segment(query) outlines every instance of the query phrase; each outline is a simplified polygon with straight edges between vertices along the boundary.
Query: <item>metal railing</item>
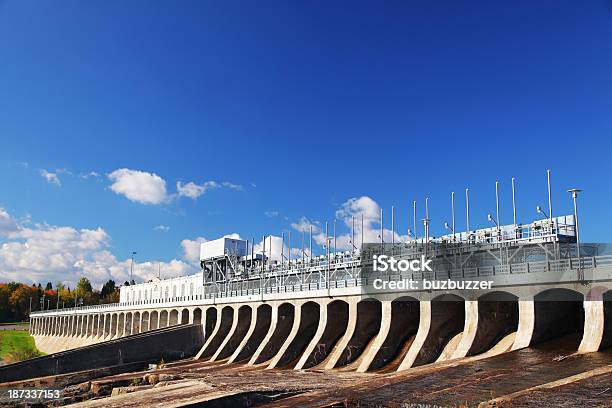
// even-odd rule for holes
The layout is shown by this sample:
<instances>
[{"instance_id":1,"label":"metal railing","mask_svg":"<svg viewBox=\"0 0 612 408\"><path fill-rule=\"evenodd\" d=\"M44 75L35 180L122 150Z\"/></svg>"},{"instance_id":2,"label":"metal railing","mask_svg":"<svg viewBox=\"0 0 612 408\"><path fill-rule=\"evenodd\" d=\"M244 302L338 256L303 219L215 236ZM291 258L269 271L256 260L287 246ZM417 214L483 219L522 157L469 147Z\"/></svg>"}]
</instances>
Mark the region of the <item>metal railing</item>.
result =
<instances>
[{"instance_id":1,"label":"metal railing","mask_svg":"<svg viewBox=\"0 0 612 408\"><path fill-rule=\"evenodd\" d=\"M234 297L284 293L292 293L330 289L349 288L365 286L380 278L387 280L398 279L435 279L443 278L459 279L497 276L502 275L521 275L531 273L561 273L569 270L592 269L608 266L612 267L612 254L592 257L570 258L557 260L529 262L503 265L476 267L456 268L445 270L436 269L432 272L422 273L413 272L404 274L372 273L365 276L359 274L351 278L330 276L330 281L323 280L326 270L320 270L318 275L311 273L311 281L306 283L292 282L289 278L298 276L294 271L287 271L283 279L279 280L277 275L270 275L268 280L256 279L251 280L252 287L231 289L209 293L195 294L185 296L97 305L32 312L31 316L37 316L49 313L81 313L85 311L102 311L120 309L137 306L150 306L166 304L195 302L213 299L221 299Z\"/></svg>"}]
</instances>

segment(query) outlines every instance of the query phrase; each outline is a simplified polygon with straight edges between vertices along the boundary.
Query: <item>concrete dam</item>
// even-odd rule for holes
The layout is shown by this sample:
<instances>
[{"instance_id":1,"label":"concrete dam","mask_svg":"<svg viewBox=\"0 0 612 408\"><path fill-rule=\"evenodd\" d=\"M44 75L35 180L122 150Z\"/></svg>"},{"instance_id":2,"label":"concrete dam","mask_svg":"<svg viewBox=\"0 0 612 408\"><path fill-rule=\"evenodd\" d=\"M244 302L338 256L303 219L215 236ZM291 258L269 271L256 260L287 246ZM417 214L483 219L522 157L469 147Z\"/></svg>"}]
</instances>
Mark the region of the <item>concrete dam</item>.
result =
<instances>
[{"instance_id":1,"label":"concrete dam","mask_svg":"<svg viewBox=\"0 0 612 408\"><path fill-rule=\"evenodd\" d=\"M25 387L33 385L62 387L61 406L79 402L79 407L103 407L174 406L379 407L418 402L438 406L499 406L505 403L557 407L560 400L588 406L609 400L612 364L612 253L606 244L580 243L576 209L573 215L553 217L550 206L547 217L524 224L500 225L499 218L488 215L493 227L455 232L454 213L446 235L431 237L426 200L423 236L416 237L416 205L410 239L396 240L394 212L392 208L390 239L386 239L382 209L378 242L364 242L364 221L350 219L349 250L338 250L336 228L321 230L324 254L313 253L313 233L301 230L300 248L291 247L291 235L277 237L282 245L275 245L272 236L263 236L260 243L226 237L200 244L200 273L121 286L119 303L32 312L30 333L45 356L0 368L2 386Z\"/></svg>"},{"instance_id":2,"label":"concrete dam","mask_svg":"<svg viewBox=\"0 0 612 408\"><path fill-rule=\"evenodd\" d=\"M468 357L483 359L569 335L576 339L572 348L577 354L603 350L612 344L612 256L604 254L595 246L577 246L572 216L542 220L530 224L497 227L435 238L426 237L411 243L379 243L362 245L360 250L338 252L329 244L325 255L314 257L302 248L302 257L281 257L281 261L273 261L270 252L256 253L248 241L224 238L202 244L202 272L194 275L121 287L121 303L32 313L31 332L40 351L52 353L180 325L201 325L202 343L194 359L219 364L237 364L258 369L329 370L363 373L399 372L433 363ZM373 253L385 253L400 259L415 259L424 254L433 261L432 271L376 271L371 262ZM485 289L439 289L407 288L398 283L405 281L422 282L427 279L436 282L488 282Z\"/></svg>"}]
</instances>

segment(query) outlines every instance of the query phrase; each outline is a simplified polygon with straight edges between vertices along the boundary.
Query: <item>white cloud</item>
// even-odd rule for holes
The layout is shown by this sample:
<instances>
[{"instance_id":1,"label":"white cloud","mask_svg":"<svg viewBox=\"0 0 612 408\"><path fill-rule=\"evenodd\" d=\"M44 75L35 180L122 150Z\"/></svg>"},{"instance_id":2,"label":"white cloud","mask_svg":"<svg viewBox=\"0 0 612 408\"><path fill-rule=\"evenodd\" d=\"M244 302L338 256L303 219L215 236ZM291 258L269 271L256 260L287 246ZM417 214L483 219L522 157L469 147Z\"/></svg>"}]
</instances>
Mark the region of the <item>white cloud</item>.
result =
<instances>
[{"instance_id":1,"label":"white cloud","mask_svg":"<svg viewBox=\"0 0 612 408\"><path fill-rule=\"evenodd\" d=\"M156 174L143 171L122 168L109 173L108 178L114 183L109 187L114 192L125 196L132 201L147 204L159 204L166 203L178 197L185 197L195 200L211 189L224 188L236 190L242 190L242 186L229 182L208 181L198 184L191 181L184 183L179 180L176 184L176 193L172 194L168 194L166 187L166 181L161 177ZM80 177L85 179L99 176L94 171L86 174L82 174Z\"/></svg>"},{"instance_id":2,"label":"white cloud","mask_svg":"<svg viewBox=\"0 0 612 408\"><path fill-rule=\"evenodd\" d=\"M358 246L363 242L368 243L379 242L380 238L380 212L381 208L378 203L371 198L366 196L362 196L349 199L336 211L336 217L344 223L349 232L337 237L338 247L346 250L351 248L351 236L350 231L354 221L355 241L354 245ZM385 242L391 242L393 237L395 242L406 241L410 238L406 235L401 235L387 228L383 228L383 236ZM363 232L361 224L362 215L363 217Z\"/></svg>"},{"instance_id":3,"label":"white cloud","mask_svg":"<svg viewBox=\"0 0 612 408\"><path fill-rule=\"evenodd\" d=\"M5 209L0 208L0 236L5 236L18 230L17 222L13 220Z\"/></svg>"},{"instance_id":4,"label":"white cloud","mask_svg":"<svg viewBox=\"0 0 612 408\"><path fill-rule=\"evenodd\" d=\"M295 223L291 223L291 227L300 232L310 232L310 228L312 227L312 232L314 233L318 233L319 229L318 222L313 222L309 221L307 217L301 217L299 221Z\"/></svg>"},{"instance_id":5,"label":"white cloud","mask_svg":"<svg viewBox=\"0 0 612 408\"><path fill-rule=\"evenodd\" d=\"M275 217L279 215L279 212L277 211L268 211L264 212L264 214L266 217L271 217L269 218Z\"/></svg>"},{"instance_id":6,"label":"white cloud","mask_svg":"<svg viewBox=\"0 0 612 408\"><path fill-rule=\"evenodd\" d=\"M0 210L0 233L8 239L0 247L0 281L17 281L29 283L63 282L73 287L76 281L82 276L88 277L94 287L98 288L110 278L121 284L130 278L130 258L118 259L109 251L110 237L103 228L89 229L78 229L68 226L36 225L31 228L17 222L4 210ZM169 277L183 275L197 271L195 267L181 260L174 259L167 262L148 261L134 264L134 279L138 282L146 281L158 275L158 269L161 267L163 277Z\"/></svg>"},{"instance_id":7,"label":"white cloud","mask_svg":"<svg viewBox=\"0 0 612 408\"><path fill-rule=\"evenodd\" d=\"M340 206L336 212L336 247L338 251L343 250L350 250L353 237L352 233L354 220L354 246L359 247L362 241L366 243L379 242L380 238L380 207L378 203L371 198L366 196L362 196L349 199ZM310 232L310 227L312 227L313 239L319 246L325 245L325 231L320 221L310 221L307 217L303 217L298 221L291 224L292 228L298 231ZM383 234L385 242L391 242L393 235L396 242L406 241L410 238L406 235L401 235L387 228L383 228ZM328 237L333 239L333 220L328 223ZM363 229L362 226L362 215L363 217ZM333 247L333 240L331 244Z\"/></svg>"},{"instance_id":8,"label":"white cloud","mask_svg":"<svg viewBox=\"0 0 612 408\"><path fill-rule=\"evenodd\" d=\"M65 168L59 168L54 171L58 174L62 174L73 175L73 173L72 172Z\"/></svg>"},{"instance_id":9,"label":"white cloud","mask_svg":"<svg viewBox=\"0 0 612 408\"><path fill-rule=\"evenodd\" d=\"M177 192L179 196L187 197L194 200L201 196L208 190L214 188L218 188L219 184L214 181L207 181L200 185L193 182L189 182L183 185L180 181L176 183Z\"/></svg>"},{"instance_id":10,"label":"white cloud","mask_svg":"<svg viewBox=\"0 0 612 408\"><path fill-rule=\"evenodd\" d=\"M244 190L243 189L242 185L235 184L230 182L223 182L222 185L224 187L235 190L240 191Z\"/></svg>"},{"instance_id":11,"label":"white cloud","mask_svg":"<svg viewBox=\"0 0 612 408\"><path fill-rule=\"evenodd\" d=\"M199 264L200 256L200 244L207 241L207 239L203 237L198 237L193 240L185 239L181 241L181 246L183 249L183 258L192 264Z\"/></svg>"},{"instance_id":12,"label":"white cloud","mask_svg":"<svg viewBox=\"0 0 612 408\"><path fill-rule=\"evenodd\" d=\"M78 174L80 175L78 176L82 179L86 180L90 178L99 178L101 175L98 173L94 171L90 171L92 172Z\"/></svg>"},{"instance_id":13,"label":"white cloud","mask_svg":"<svg viewBox=\"0 0 612 408\"><path fill-rule=\"evenodd\" d=\"M212 181L207 181L201 184L197 184L193 182L189 182L184 184L180 181L176 183L177 193L179 197L186 197L190 198L194 200L205 194L208 190L220 188L222 187L239 191L243 190L241 185L240 185L229 182L220 182Z\"/></svg>"},{"instance_id":14,"label":"white cloud","mask_svg":"<svg viewBox=\"0 0 612 408\"><path fill-rule=\"evenodd\" d=\"M44 169L40 169L39 173L46 181L52 184L54 184L58 186L61 186L61 182L59 178L56 173L53 173L48 171Z\"/></svg>"},{"instance_id":15,"label":"white cloud","mask_svg":"<svg viewBox=\"0 0 612 408\"><path fill-rule=\"evenodd\" d=\"M153 229L157 231L166 232L170 230L170 227L165 225L159 225L153 228Z\"/></svg>"},{"instance_id":16,"label":"white cloud","mask_svg":"<svg viewBox=\"0 0 612 408\"><path fill-rule=\"evenodd\" d=\"M110 187L113 192L123 195L131 201L147 204L160 204L166 202L168 199L166 188L166 181L156 174L142 171L121 168L109 173L108 177L113 183Z\"/></svg>"}]
</instances>

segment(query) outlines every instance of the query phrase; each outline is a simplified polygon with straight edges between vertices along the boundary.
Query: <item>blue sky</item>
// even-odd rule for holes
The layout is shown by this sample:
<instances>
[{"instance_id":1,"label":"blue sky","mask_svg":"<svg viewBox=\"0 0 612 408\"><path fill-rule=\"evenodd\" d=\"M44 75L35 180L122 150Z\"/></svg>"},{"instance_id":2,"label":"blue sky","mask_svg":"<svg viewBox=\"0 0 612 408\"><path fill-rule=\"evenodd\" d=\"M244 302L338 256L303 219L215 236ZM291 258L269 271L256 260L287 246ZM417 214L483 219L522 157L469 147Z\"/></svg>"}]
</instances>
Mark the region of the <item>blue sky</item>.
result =
<instances>
[{"instance_id":1,"label":"blue sky","mask_svg":"<svg viewBox=\"0 0 612 408\"><path fill-rule=\"evenodd\" d=\"M577 186L585 190L580 199L583 238L592 241L608 241L610 233L612 101L612 8L607 1L474 2L347 2L147 1L53 2L1 1L0 6L0 203L7 224L23 231L0 240L24 244L55 227L104 232L97 248L114 255L119 267L97 260L99 277L120 276L131 251L138 251L137 260L186 261L181 240L210 239L234 232L248 238L287 231L303 217L319 222L332 221L337 210L351 198L368 196L387 211L395 204L399 228L405 232L412 201L430 197L433 235L441 234L450 214L450 191L457 191L457 213L463 214L463 189L471 188L472 225L487 226L486 214L495 208L494 182L502 181L502 221L511 222L510 177L517 177L519 220L526 222L536 217L535 205L546 205L546 168L553 170L554 213L572 212L567 188ZM163 202L143 204L114 191L109 175L120 168L157 175L167 184ZM77 253L59 268L44 273L41 262L15 267L17 254L5 246L0 280L12 278L27 270L41 268L31 279L73 279L65 265L81 256ZM177 196L177 182L201 185L212 180L219 185L194 198ZM56 175L60 184L40 176L43 170ZM458 227L464 226L464 217L457 215ZM158 225L169 227L167 231L153 230ZM98 177L79 177L95 171ZM90 261L99 255L85 253Z\"/></svg>"}]
</instances>

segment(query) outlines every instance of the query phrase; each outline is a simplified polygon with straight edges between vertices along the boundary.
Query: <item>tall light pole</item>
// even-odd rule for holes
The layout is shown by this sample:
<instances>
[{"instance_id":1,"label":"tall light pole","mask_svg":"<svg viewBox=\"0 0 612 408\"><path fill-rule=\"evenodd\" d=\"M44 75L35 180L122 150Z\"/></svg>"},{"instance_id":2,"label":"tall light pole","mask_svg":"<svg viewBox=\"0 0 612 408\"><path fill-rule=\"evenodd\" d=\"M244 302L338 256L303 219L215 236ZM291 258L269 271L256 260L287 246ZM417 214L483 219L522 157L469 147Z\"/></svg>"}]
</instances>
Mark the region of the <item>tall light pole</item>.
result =
<instances>
[{"instance_id":1,"label":"tall light pole","mask_svg":"<svg viewBox=\"0 0 612 408\"><path fill-rule=\"evenodd\" d=\"M467 188L465 189L466 205L466 224L468 241L469 241L470 235L470 220L469 201L469 189Z\"/></svg>"},{"instance_id":2,"label":"tall light pole","mask_svg":"<svg viewBox=\"0 0 612 408\"><path fill-rule=\"evenodd\" d=\"M451 212L452 226L453 242L457 241L456 240L455 233L455 194L453 191L451 194Z\"/></svg>"},{"instance_id":3,"label":"tall light pole","mask_svg":"<svg viewBox=\"0 0 612 408\"><path fill-rule=\"evenodd\" d=\"M579 269L581 269L581 255L580 251L579 228L579 224L577 204L577 198L578 194L583 190L574 188L567 191L572 194L574 209L575 228L577 248L577 253L579 265Z\"/></svg>"},{"instance_id":4,"label":"tall light pole","mask_svg":"<svg viewBox=\"0 0 612 408\"><path fill-rule=\"evenodd\" d=\"M517 222L516 210L515 191L515 179L516 178L512 177L512 195L513 215L513 219L514 225L516 228Z\"/></svg>"},{"instance_id":5,"label":"tall light pole","mask_svg":"<svg viewBox=\"0 0 612 408\"><path fill-rule=\"evenodd\" d=\"M132 284L133 280L133 273L134 255L138 252L133 251L131 255L131 259L130 276L130 284Z\"/></svg>"}]
</instances>

